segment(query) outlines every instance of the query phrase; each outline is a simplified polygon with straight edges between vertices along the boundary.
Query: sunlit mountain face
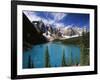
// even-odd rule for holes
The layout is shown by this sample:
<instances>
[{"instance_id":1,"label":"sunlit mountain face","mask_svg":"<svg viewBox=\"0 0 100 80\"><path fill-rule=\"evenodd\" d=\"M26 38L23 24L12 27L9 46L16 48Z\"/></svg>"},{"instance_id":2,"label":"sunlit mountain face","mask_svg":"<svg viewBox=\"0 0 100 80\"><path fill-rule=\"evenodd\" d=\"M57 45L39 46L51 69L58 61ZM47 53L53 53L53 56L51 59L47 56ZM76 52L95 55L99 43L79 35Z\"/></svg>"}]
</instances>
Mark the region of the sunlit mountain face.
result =
<instances>
[{"instance_id":1,"label":"sunlit mountain face","mask_svg":"<svg viewBox=\"0 0 100 80\"><path fill-rule=\"evenodd\" d=\"M42 22L46 25L50 25L54 28L59 28L60 27L64 28L67 27L65 28L74 27L81 30L81 28L85 28L84 27L89 31L89 22L90 22L89 18L89 14L77 13L70 13L56 12L44 12L40 11L42 12L38 11L30 11L26 10L28 11L23 11L23 12L28 18L31 22L36 21L44 21Z\"/></svg>"}]
</instances>

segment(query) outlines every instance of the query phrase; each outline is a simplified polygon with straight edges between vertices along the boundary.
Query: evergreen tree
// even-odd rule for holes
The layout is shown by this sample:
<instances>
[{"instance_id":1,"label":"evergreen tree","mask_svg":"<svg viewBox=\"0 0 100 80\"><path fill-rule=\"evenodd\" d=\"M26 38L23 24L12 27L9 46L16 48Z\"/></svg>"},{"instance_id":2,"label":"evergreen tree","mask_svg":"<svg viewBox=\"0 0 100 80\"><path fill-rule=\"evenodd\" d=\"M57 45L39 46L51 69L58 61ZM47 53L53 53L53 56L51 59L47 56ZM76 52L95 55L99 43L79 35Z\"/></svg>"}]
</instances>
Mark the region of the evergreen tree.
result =
<instances>
[{"instance_id":1,"label":"evergreen tree","mask_svg":"<svg viewBox=\"0 0 100 80\"><path fill-rule=\"evenodd\" d=\"M76 59L75 62L76 60L75 65L78 66L79 62L77 52L75 58L76 56Z\"/></svg>"},{"instance_id":2,"label":"evergreen tree","mask_svg":"<svg viewBox=\"0 0 100 80\"><path fill-rule=\"evenodd\" d=\"M31 68L34 68L34 64L32 60L32 63Z\"/></svg>"},{"instance_id":3,"label":"evergreen tree","mask_svg":"<svg viewBox=\"0 0 100 80\"><path fill-rule=\"evenodd\" d=\"M80 61L80 65L85 66L85 65L89 65L89 48L88 50L89 46L89 32L86 33L83 31L80 45L81 45L81 50Z\"/></svg>"},{"instance_id":4,"label":"evergreen tree","mask_svg":"<svg viewBox=\"0 0 100 80\"><path fill-rule=\"evenodd\" d=\"M29 55L28 62L28 68L31 68L31 57Z\"/></svg>"},{"instance_id":5,"label":"evergreen tree","mask_svg":"<svg viewBox=\"0 0 100 80\"><path fill-rule=\"evenodd\" d=\"M69 50L70 54L69 65L70 67L73 63L72 54L72 50L70 48L70 52Z\"/></svg>"},{"instance_id":6,"label":"evergreen tree","mask_svg":"<svg viewBox=\"0 0 100 80\"><path fill-rule=\"evenodd\" d=\"M81 41L81 46L83 47L87 44L86 39L86 34L87 36L86 31L85 33L83 29Z\"/></svg>"},{"instance_id":7,"label":"evergreen tree","mask_svg":"<svg viewBox=\"0 0 100 80\"><path fill-rule=\"evenodd\" d=\"M34 65L32 59L31 61L31 56L29 56L28 63L28 68L34 68Z\"/></svg>"},{"instance_id":8,"label":"evergreen tree","mask_svg":"<svg viewBox=\"0 0 100 80\"><path fill-rule=\"evenodd\" d=\"M83 47L81 49L81 55L80 59L81 57L80 64L80 65L85 66L85 65L89 65L89 50L87 48Z\"/></svg>"},{"instance_id":9,"label":"evergreen tree","mask_svg":"<svg viewBox=\"0 0 100 80\"><path fill-rule=\"evenodd\" d=\"M48 48L47 46L45 53L45 67L50 67L51 66L50 63L50 58Z\"/></svg>"},{"instance_id":10,"label":"evergreen tree","mask_svg":"<svg viewBox=\"0 0 100 80\"><path fill-rule=\"evenodd\" d=\"M66 66L66 63L65 52L63 48L63 52L62 61L62 66Z\"/></svg>"}]
</instances>

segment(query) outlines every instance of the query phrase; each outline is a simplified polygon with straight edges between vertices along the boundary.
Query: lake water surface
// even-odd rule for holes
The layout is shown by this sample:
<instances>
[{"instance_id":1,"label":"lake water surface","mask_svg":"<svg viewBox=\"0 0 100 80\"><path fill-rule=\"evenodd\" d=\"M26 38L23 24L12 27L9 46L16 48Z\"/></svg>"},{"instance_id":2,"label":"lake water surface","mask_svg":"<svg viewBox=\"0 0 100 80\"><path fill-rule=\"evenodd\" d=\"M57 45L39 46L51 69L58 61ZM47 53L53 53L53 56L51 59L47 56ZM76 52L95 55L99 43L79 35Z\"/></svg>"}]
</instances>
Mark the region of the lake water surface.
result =
<instances>
[{"instance_id":1,"label":"lake water surface","mask_svg":"<svg viewBox=\"0 0 100 80\"><path fill-rule=\"evenodd\" d=\"M34 65L34 68L45 68L46 56L46 50L48 49L49 58L49 62L51 67L60 67L62 66L63 52L64 54L66 65L70 65L71 66L77 64L81 63L80 62L80 48L78 46L74 45L65 45L60 42L49 42L45 44L41 44L33 46L32 49L29 50L23 53L23 68L25 69L29 68L28 65L29 67L29 62L31 59L32 64L31 62L30 64ZM30 60L29 59L30 56Z\"/></svg>"}]
</instances>

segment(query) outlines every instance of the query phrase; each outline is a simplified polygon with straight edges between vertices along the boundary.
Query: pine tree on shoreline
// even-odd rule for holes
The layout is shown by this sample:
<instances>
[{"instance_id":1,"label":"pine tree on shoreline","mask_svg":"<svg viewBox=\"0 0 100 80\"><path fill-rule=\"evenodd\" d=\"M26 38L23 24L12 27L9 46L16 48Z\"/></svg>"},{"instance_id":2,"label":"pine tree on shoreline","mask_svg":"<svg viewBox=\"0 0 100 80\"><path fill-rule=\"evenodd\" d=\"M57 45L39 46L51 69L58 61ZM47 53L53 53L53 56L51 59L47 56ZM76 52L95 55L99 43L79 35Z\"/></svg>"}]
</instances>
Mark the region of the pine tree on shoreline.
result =
<instances>
[{"instance_id":1,"label":"pine tree on shoreline","mask_svg":"<svg viewBox=\"0 0 100 80\"><path fill-rule=\"evenodd\" d=\"M63 48L62 60L62 66L66 66L66 63L65 52Z\"/></svg>"},{"instance_id":2,"label":"pine tree on shoreline","mask_svg":"<svg viewBox=\"0 0 100 80\"><path fill-rule=\"evenodd\" d=\"M34 68L34 64L31 58L31 56L29 56L28 61L28 68Z\"/></svg>"},{"instance_id":3,"label":"pine tree on shoreline","mask_svg":"<svg viewBox=\"0 0 100 80\"><path fill-rule=\"evenodd\" d=\"M51 67L50 62L50 58L48 48L47 46L45 53L45 67Z\"/></svg>"}]
</instances>

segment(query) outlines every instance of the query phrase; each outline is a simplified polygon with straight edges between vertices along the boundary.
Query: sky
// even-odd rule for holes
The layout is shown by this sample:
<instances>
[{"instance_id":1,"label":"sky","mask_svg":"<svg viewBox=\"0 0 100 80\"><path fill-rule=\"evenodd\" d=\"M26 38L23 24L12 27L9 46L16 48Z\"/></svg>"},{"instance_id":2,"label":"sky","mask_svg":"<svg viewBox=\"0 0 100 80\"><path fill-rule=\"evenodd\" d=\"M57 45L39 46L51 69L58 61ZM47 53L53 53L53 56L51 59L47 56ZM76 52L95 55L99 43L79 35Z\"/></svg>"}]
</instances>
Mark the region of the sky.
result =
<instances>
[{"instance_id":1,"label":"sky","mask_svg":"<svg viewBox=\"0 0 100 80\"><path fill-rule=\"evenodd\" d=\"M25 12L25 14L29 19L32 23L32 21L37 21L42 20L45 24L49 24L54 26L55 27L72 27L76 26L81 28L86 27L88 30L89 28L89 14L77 13L70 13L56 12L49 12L35 11L30 11L26 10L28 11L23 11L24 14Z\"/></svg>"}]
</instances>

